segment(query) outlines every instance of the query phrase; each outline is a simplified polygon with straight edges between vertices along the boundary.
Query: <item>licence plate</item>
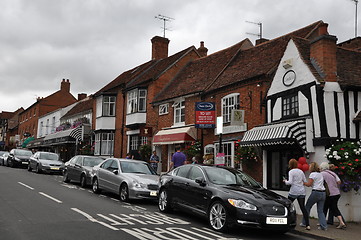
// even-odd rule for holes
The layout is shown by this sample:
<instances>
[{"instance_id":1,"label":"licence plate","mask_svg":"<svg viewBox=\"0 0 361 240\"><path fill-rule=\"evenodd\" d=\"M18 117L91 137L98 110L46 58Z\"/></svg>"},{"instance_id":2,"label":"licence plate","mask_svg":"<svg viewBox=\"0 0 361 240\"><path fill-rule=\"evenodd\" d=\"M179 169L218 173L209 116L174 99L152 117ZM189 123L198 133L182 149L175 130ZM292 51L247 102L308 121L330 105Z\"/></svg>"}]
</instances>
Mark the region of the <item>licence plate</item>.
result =
<instances>
[{"instance_id":1,"label":"licence plate","mask_svg":"<svg viewBox=\"0 0 361 240\"><path fill-rule=\"evenodd\" d=\"M30 163L27 162L22 162L22 164L26 165Z\"/></svg>"},{"instance_id":2,"label":"licence plate","mask_svg":"<svg viewBox=\"0 0 361 240\"><path fill-rule=\"evenodd\" d=\"M151 191L150 194L150 196L157 196L157 192L155 191Z\"/></svg>"},{"instance_id":3,"label":"licence plate","mask_svg":"<svg viewBox=\"0 0 361 240\"><path fill-rule=\"evenodd\" d=\"M279 218L271 217L267 217L266 220L266 224L287 224L287 218Z\"/></svg>"},{"instance_id":4,"label":"licence plate","mask_svg":"<svg viewBox=\"0 0 361 240\"><path fill-rule=\"evenodd\" d=\"M59 168L53 167L52 166L51 170L59 170Z\"/></svg>"}]
</instances>

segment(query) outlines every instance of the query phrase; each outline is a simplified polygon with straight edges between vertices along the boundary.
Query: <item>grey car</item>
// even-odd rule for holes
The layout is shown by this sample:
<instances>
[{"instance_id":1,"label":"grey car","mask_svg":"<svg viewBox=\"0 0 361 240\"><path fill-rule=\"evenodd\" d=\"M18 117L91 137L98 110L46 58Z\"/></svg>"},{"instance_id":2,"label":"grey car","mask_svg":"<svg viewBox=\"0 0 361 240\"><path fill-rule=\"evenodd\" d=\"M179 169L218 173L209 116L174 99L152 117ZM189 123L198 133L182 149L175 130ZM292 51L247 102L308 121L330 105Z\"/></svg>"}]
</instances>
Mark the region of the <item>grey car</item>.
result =
<instances>
[{"instance_id":1,"label":"grey car","mask_svg":"<svg viewBox=\"0 0 361 240\"><path fill-rule=\"evenodd\" d=\"M92 167L99 164L104 161L104 159L99 157L82 155L78 155L71 158L67 163L66 161L65 166L63 174L63 181L68 183L68 182L72 181L79 182L82 188L83 187L84 187L91 184L91 175Z\"/></svg>"},{"instance_id":2,"label":"grey car","mask_svg":"<svg viewBox=\"0 0 361 240\"><path fill-rule=\"evenodd\" d=\"M159 177L153 169L147 162L135 160L125 159L110 158L92 168L92 189L94 193L98 193L102 190L104 190L118 194L121 201L129 201L129 199L150 199L157 200L157 194L159 181Z\"/></svg>"},{"instance_id":3,"label":"grey car","mask_svg":"<svg viewBox=\"0 0 361 240\"><path fill-rule=\"evenodd\" d=\"M63 162L59 160L59 155L55 153L38 151L40 152L36 152L32 157L31 155L28 166L28 171L32 171L33 169L38 173L46 172L47 173L55 173L62 174L64 168L64 164Z\"/></svg>"},{"instance_id":4,"label":"grey car","mask_svg":"<svg viewBox=\"0 0 361 240\"><path fill-rule=\"evenodd\" d=\"M5 151L0 151L0 165L5 166L7 162L7 158L9 154L9 152Z\"/></svg>"},{"instance_id":5,"label":"grey car","mask_svg":"<svg viewBox=\"0 0 361 240\"><path fill-rule=\"evenodd\" d=\"M30 150L24 149L12 149L9 154L7 161L8 166L13 167L27 167L29 163L29 160L32 155L32 153Z\"/></svg>"}]
</instances>

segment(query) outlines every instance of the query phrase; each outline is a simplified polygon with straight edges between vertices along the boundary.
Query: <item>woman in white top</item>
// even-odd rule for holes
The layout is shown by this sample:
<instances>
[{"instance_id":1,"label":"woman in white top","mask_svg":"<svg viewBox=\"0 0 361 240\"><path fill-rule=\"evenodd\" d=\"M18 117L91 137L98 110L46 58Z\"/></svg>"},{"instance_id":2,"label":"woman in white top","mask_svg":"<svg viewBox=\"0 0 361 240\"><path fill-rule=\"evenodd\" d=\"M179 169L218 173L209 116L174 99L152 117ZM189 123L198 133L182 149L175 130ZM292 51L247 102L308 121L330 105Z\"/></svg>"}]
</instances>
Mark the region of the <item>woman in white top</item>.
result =
<instances>
[{"instance_id":1,"label":"woman in white top","mask_svg":"<svg viewBox=\"0 0 361 240\"><path fill-rule=\"evenodd\" d=\"M324 184L323 185L324 180L323 176L320 172L320 169L317 163L314 162L310 164L310 172L309 179L307 183L304 183L304 185L309 187L312 186L312 190L311 194L308 199L306 205L306 209L310 214L310 211L313 205L317 203L317 208L318 218L320 226L319 229L322 230L327 230L327 225L325 217L323 210L326 197L326 194ZM304 221L303 219L303 223L305 223Z\"/></svg>"},{"instance_id":2,"label":"woman in white top","mask_svg":"<svg viewBox=\"0 0 361 240\"><path fill-rule=\"evenodd\" d=\"M287 185L291 185L288 197L288 199L292 201L293 202L296 198L303 215L303 217L305 220L305 225L307 230L310 230L308 213L305 207L305 198L306 196L304 184L306 182L306 178L303 171L299 169L298 168L298 161L295 159L291 159L289 162L289 168L290 170L288 174L288 180L284 179L284 183Z\"/></svg>"}]
</instances>

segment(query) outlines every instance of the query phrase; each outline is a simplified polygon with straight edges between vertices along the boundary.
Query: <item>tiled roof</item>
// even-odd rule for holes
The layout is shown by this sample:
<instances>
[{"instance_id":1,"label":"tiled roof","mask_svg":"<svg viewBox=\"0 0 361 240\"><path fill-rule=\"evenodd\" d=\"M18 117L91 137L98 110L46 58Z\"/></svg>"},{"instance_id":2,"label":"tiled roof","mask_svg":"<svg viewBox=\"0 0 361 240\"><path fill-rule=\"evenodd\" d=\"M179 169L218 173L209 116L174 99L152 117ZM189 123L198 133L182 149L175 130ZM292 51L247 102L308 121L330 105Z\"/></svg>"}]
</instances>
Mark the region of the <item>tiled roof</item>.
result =
<instances>
[{"instance_id":1,"label":"tiled roof","mask_svg":"<svg viewBox=\"0 0 361 240\"><path fill-rule=\"evenodd\" d=\"M273 74L277 67L287 45L289 40L294 36L304 38L313 37L318 26L324 22L319 21L305 27L275 39L264 42L256 46L245 49L240 48L244 42L243 41L231 47L210 55L206 57L192 61L177 75L163 91L156 96L153 102L159 102L178 97L196 93L205 93L213 91L257 76Z\"/></svg>"},{"instance_id":2,"label":"tiled roof","mask_svg":"<svg viewBox=\"0 0 361 240\"><path fill-rule=\"evenodd\" d=\"M354 51L341 48L337 48L337 69L338 81L341 87L343 88L347 88L354 87L361 88L361 52L359 51Z\"/></svg>"},{"instance_id":3,"label":"tiled roof","mask_svg":"<svg viewBox=\"0 0 361 240\"><path fill-rule=\"evenodd\" d=\"M94 94L97 95L104 93L108 93L113 92L115 88L120 87L132 88L133 87L138 87L144 84L153 79L156 79L170 67L174 64L186 54L190 51L195 50L195 46L192 46L164 59L156 60L152 60L145 63L123 73L116 78L111 82Z\"/></svg>"},{"instance_id":4,"label":"tiled roof","mask_svg":"<svg viewBox=\"0 0 361 240\"><path fill-rule=\"evenodd\" d=\"M93 106L93 103L94 99L90 96L78 102L77 103L74 107L70 109L67 113L62 116L62 118L70 117L71 116L82 113L88 111L92 110Z\"/></svg>"},{"instance_id":5,"label":"tiled roof","mask_svg":"<svg viewBox=\"0 0 361 240\"><path fill-rule=\"evenodd\" d=\"M233 57L243 46L250 47L251 45L248 39L236 44L230 47L207 56L199 59L194 60L186 65L172 80L168 86L161 91L154 99L154 102L163 101L167 99L171 99L185 95L195 93L202 92L206 86L216 78L219 73L223 70Z\"/></svg>"}]
</instances>

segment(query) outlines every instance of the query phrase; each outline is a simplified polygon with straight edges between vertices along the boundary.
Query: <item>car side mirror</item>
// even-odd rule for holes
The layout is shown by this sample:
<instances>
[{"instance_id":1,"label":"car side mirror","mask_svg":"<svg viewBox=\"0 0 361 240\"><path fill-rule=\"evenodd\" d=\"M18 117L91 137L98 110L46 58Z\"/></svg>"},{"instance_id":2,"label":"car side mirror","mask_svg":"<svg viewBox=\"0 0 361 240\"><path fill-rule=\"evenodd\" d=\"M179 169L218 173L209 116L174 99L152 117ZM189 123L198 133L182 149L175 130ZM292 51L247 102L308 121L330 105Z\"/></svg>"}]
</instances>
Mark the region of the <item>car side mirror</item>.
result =
<instances>
[{"instance_id":1,"label":"car side mirror","mask_svg":"<svg viewBox=\"0 0 361 240\"><path fill-rule=\"evenodd\" d=\"M113 170L113 173L116 175L118 175L119 171L117 170Z\"/></svg>"},{"instance_id":2,"label":"car side mirror","mask_svg":"<svg viewBox=\"0 0 361 240\"><path fill-rule=\"evenodd\" d=\"M206 183L205 179L201 177L197 177L195 180L195 182L199 184L201 186L205 186L206 184Z\"/></svg>"}]
</instances>

